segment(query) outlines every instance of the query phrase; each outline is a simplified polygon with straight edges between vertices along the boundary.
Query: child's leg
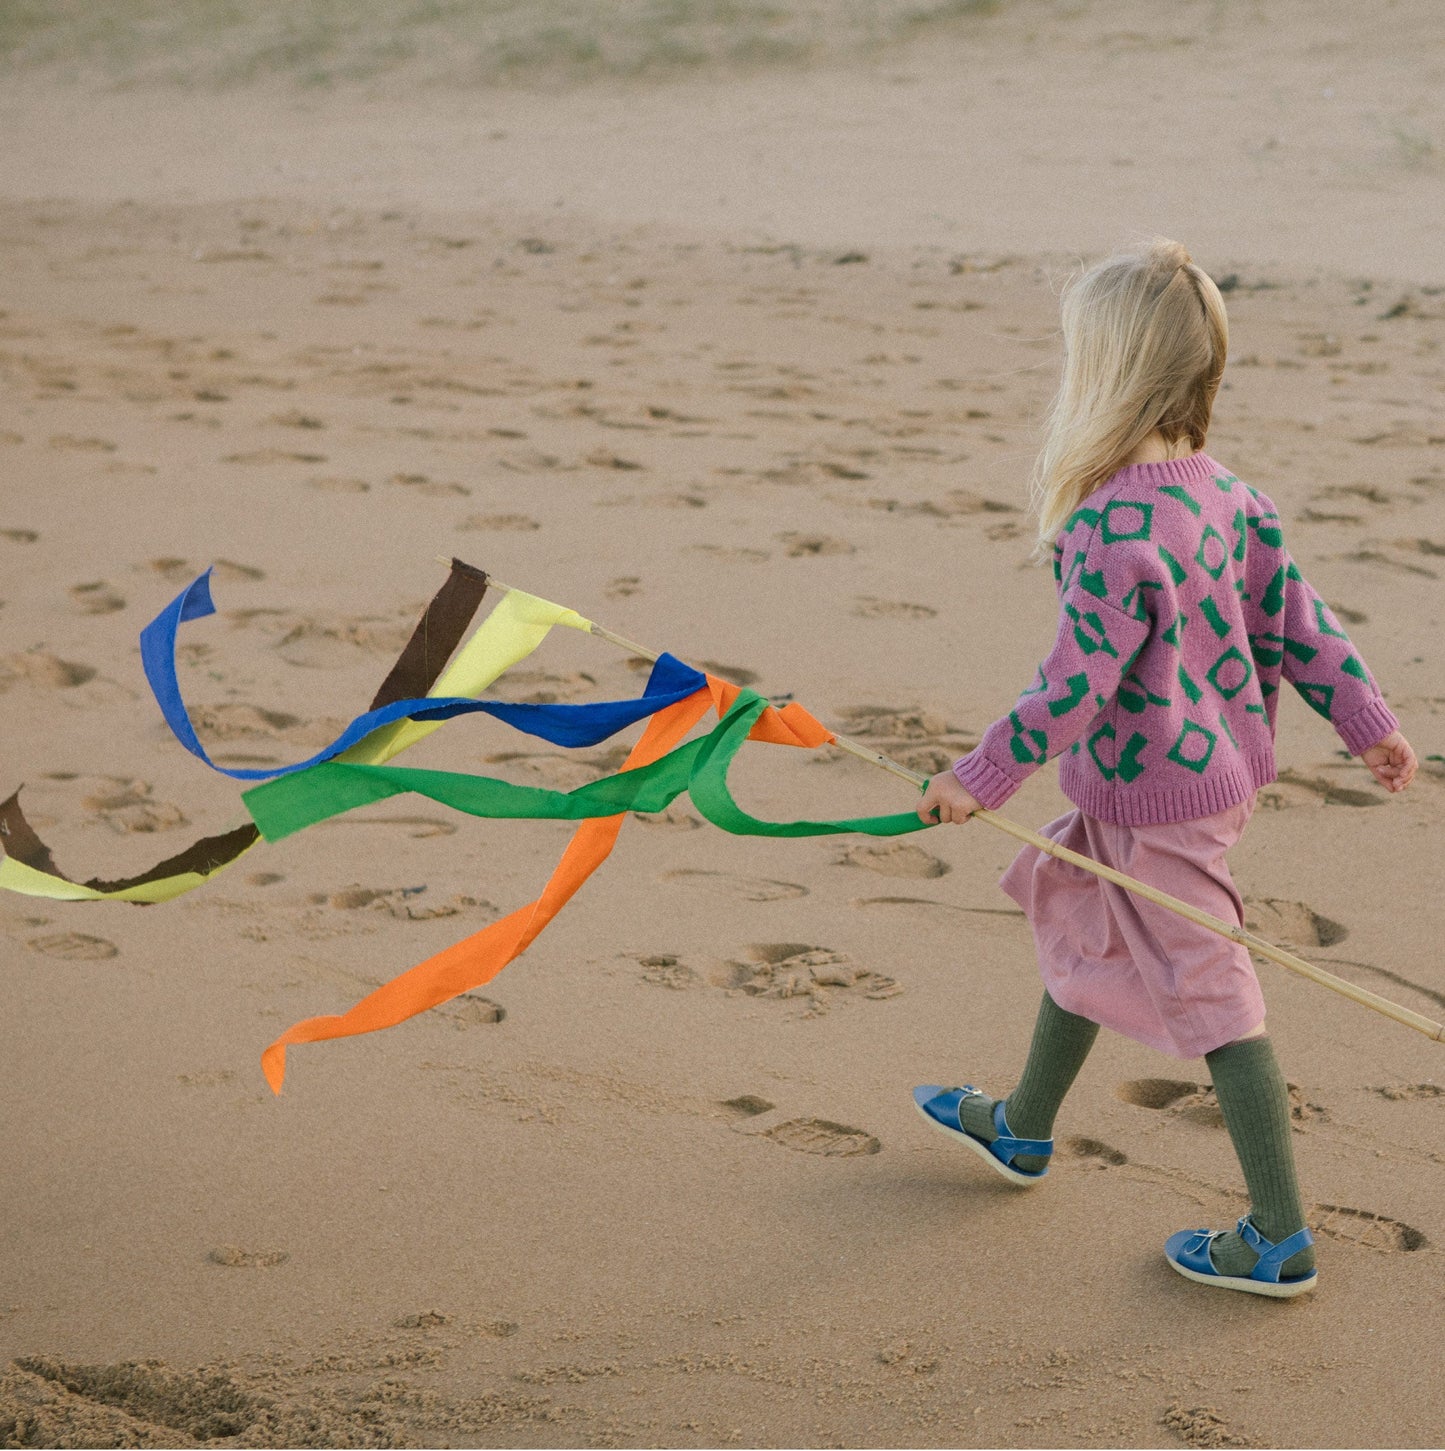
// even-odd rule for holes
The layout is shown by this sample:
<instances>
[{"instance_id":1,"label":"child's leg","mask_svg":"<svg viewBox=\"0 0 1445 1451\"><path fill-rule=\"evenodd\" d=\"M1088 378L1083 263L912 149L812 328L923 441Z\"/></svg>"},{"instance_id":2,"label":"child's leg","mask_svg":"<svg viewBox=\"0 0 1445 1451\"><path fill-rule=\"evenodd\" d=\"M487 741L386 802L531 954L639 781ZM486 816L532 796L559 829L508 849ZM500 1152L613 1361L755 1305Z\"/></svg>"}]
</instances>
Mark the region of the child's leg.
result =
<instances>
[{"instance_id":1,"label":"child's leg","mask_svg":"<svg viewBox=\"0 0 1445 1451\"><path fill-rule=\"evenodd\" d=\"M1205 1055L1230 1136L1241 1165L1251 1203L1250 1217L1263 1236L1276 1244L1305 1226L1292 1149L1288 1094L1268 1036L1251 1036L1232 1042ZM1247 1277L1259 1257L1233 1230L1214 1241L1209 1254L1217 1270L1226 1275ZM1281 1272L1286 1278L1307 1274L1315 1267L1314 1248L1306 1248L1285 1262Z\"/></svg>"},{"instance_id":2,"label":"child's leg","mask_svg":"<svg viewBox=\"0 0 1445 1451\"><path fill-rule=\"evenodd\" d=\"M1026 1065L1018 1084L1005 1103L1005 1118L1010 1132L1018 1138L1050 1139L1056 1114L1100 1031L1098 1024L1060 1008L1046 991L1042 1000ZM967 1132L991 1144L998 1136L993 1120L994 1101L983 1096L964 1100L960 1117ZM1014 1161L1017 1169L1034 1173L1047 1165L1045 1158L1021 1155Z\"/></svg>"}]
</instances>

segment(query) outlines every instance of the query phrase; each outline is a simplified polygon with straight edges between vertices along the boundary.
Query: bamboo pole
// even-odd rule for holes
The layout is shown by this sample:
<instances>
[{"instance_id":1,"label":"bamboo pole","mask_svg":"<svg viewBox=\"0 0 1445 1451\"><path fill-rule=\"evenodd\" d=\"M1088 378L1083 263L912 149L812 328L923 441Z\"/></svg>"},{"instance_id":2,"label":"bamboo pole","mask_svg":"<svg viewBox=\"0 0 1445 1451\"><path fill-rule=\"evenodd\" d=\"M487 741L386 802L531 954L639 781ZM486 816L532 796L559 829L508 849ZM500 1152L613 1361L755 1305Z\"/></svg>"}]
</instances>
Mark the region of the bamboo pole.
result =
<instances>
[{"instance_id":1,"label":"bamboo pole","mask_svg":"<svg viewBox=\"0 0 1445 1451\"><path fill-rule=\"evenodd\" d=\"M1333 974L1235 924L1228 923L1188 903L1070 849L994 811L981 808L972 817L1002 831L1055 858L1070 863L1221 936L1235 942L1289 970L1422 1033L1438 1042L1445 1042L1445 1025ZM839 748L922 788L930 779L858 741L836 734L833 741ZM641 658L656 661L660 654L590 621L588 631ZM506 592L516 588L488 575L491 585ZM450 565L453 560L438 556L440 562Z\"/></svg>"}]
</instances>

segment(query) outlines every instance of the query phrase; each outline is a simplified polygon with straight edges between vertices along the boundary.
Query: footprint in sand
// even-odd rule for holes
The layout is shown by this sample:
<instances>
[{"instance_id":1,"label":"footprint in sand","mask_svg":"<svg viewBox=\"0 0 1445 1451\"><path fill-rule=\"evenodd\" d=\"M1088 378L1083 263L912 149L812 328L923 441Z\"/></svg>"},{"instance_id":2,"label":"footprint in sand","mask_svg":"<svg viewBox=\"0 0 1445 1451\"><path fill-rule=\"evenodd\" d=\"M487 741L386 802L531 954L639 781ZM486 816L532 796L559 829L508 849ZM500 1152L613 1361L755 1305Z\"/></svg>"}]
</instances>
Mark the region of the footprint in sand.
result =
<instances>
[{"instance_id":1,"label":"footprint in sand","mask_svg":"<svg viewBox=\"0 0 1445 1451\"><path fill-rule=\"evenodd\" d=\"M1436 557L1445 556L1445 543L1422 537L1396 539L1390 542L1391 546L1400 550Z\"/></svg>"},{"instance_id":2,"label":"footprint in sand","mask_svg":"<svg viewBox=\"0 0 1445 1451\"><path fill-rule=\"evenodd\" d=\"M638 958L638 963L642 970L642 977L645 982L673 990L685 990L698 982L698 975L674 954L653 954Z\"/></svg>"},{"instance_id":3,"label":"footprint in sand","mask_svg":"<svg viewBox=\"0 0 1445 1451\"><path fill-rule=\"evenodd\" d=\"M29 948L45 955L71 961L98 961L116 957L120 951L115 944L103 938L75 932L68 932L29 939L27 944Z\"/></svg>"},{"instance_id":4,"label":"footprint in sand","mask_svg":"<svg viewBox=\"0 0 1445 1451\"><path fill-rule=\"evenodd\" d=\"M641 578L634 576L623 576L612 579L604 588L604 596L609 599L619 599L631 597L641 591Z\"/></svg>"},{"instance_id":5,"label":"footprint in sand","mask_svg":"<svg viewBox=\"0 0 1445 1451\"><path fill-rule=\"evenodd\" d=\"M516 703L544 704L563 703L586 698L595 691L597 679L584 671L576 671L566 674L557 674L534 670L513 670L507 672L494 683L489 693L496 698Z\"/></svg>"},{"instance_id":6,"label":"footprint in sand","mask_svg":"<svg viewBox=\"0 0 1445 1451\"><path fill-rule=\"evenodd\" d=\"M1129 1161L1124 1153L1096 1138L1075 1136L1064 1139L1061 1146L1067 1154L1083 1161L1083 1167L1102 1169L1124 1165Z\"/></svg>"},{"instance_id":7,"label":"footprint in sand","mask_svg":"<svg viewBox=\"0 0 1445 1451\"><path fill-rule=\"evenodd\" d=\"M1348 935L1348 928L1314 911L1303 903L1279 899L1246 897L1245 902L1245 928L1275 942L1284 942L1306 947L1331 946L1344 940Z\"/></svg>"},{"instance_id":8,"label":"footprint in sand","mask_svg":"<svg viewBox=\"0 0 1445 1451\"><path fill-rule=\"evenodd\" d=\"M0 693L22 682L43 689L64 690L74 688L94 679L98 673L92 667L62 660L45 652L36 650L0 657Z\"/></svg>"},{"instance_id":9,"label":"footprint in sand","mask_svg":"<svg viewBox=\"0 0 1445 1451\"><path fill-rule=\"evenodd\" d=\"M666 829L691 831L702 827L702 821L683 808L675 805L658 814L632 813L633 819L645 825Z\"/></svg>"},{"instance_id":10,"label":"footprint in sand","mask_svg":"<svg viewBox=\"0 0 1445 1451\"><path fill-rule=\"evenodd\" d=\"M255 465L296 462L310 464L323 464L328 461L327 455L268 448L223 455L221 462Z\"/></svg>"},{"instance_id":11,"label":"footprint in sand","mask_svg":"<svg viewBox=\"0 0 1445 1451\"><path fill-rule=\"evenodd\" d=\"M196 1073L176 1075L176 1081L185 1087L212 1087L221 1086L236 1080L237 1074L232 1070L223 1069L202 1071Z\"/></svg>"},{"instance_id":12,"label":"footprint in sand","mask_svg":"<svg viewBox=\"0 0 1445 1451\"><path fill-rule=\"evenodd\" d=\"M561 457L533 448L514 450L496 457L495 461L499 466L512 472L525 473L535 473L552 471L562 467Z\"/></svg>"},{"instance_id":13,"label":"footprint in sand","mask_svg":"<svg viewBox=\"0 0 1445 1451\"><path fill-rule=\"evenodd\" d=\"M936 713L916 708L902 708L868 705L841 708L837 713L847 734L861 739L913 769L930 775L946 768L975 745L976 741Z\"/></svg>"},{"instance_id":14,"label":"footprint in sand","mask_svg":"<svg viewBox=\"0 0 1445 1451\"><path fill-rule=\"evenodd\" d=\"M187 818L174 804L153 800L151 785L145 781L114 777L93 778L96 787L80 799L83 809L98 815L111 829L121 833L151 833L187 824Z\"/></svg>"},{"instance_id":15,"label":"footprint in sand","mask_svg":"<svg viewBox=\"0 0 1445 1451\"><path fill-rule=\"evenodd\" d=\"M323 492L344 493L361 493L368 492L371 486L367 481L351 477L327 476L306 480L307 487Z\"/></svg>"},{"instance_id":16,"label":"footprint in sand","mask_svg":"<svg viewBox=\"0 0 1445 1451\"><path fill-rule=\"evenodd\" d=\"M206 1257L209 1262L222 1266L240 1268L271 1268L286 1263L290 1257L289 1252L249 1250L231 1245L225 1245L211 1249Z\"/></svg>"},{"instance_id":17,"label":"footprint in sand","mask_svg":"<svg viewBox=\"0 0 1445 1451\"><path fill-rule=\"evenodd\" d=\"M597 507L623 507L632 506L652 508L687 509L700 509L708 506L708 499L701 494L694 492L664 491L650 494L627 494L595 500Z\"/></svg>"},{"instance_id":18,"label":"footprint in sand","mask_svg":"<svg viewBox=\"0 0 1445 1451\"><path fill-rule=\"evenodd\" d=\"M271 636L270 645L287 663L309 669L343 669L355 664L364 657L394 656L404 647L412 631L411 623L373 618L323 615L305 616L265 609L225 611L226 619L240 626L258 626Z\"/></svg>"},{"instance_id":19,"label":"footprint in sand","mask_svg":"<svg viewBox=\"0 0 1445 1451\"><path fill-rule=\"evenodd\" d=\"M1445 1086L1428 1081L1422 1083L1382 1086L1370 1090L1391 1101L1412 1101L1445 1098Z\"/></svg>"},{"instance_id":20,"label":"footprint in sand","mask_svg":"<svg viewBox=\"0 0 1445 1451\"><path fill-rule=\"evenodd\" d=\"M709 660L698 661L698 668L739 686L750 687L756 685L761 678L758 673L745 667Z\"/></svg>"},{"instance_id":21,"label":"footprint in sand","mask_svg":"<svg viewBox=\"0 0 1445 1451\"><path fill-rule=\"evenodd\" d=\"M896 498L873 498L865 501L868 508L887 513L928 517L944 520L961 518L982 513L995 514L1013 514L1019 512L1018 506L984 497L964 489L952 490L941 498L910 501L903 501Z\"/></svg>"},{"instance_id":22,"label":"footprint in sand","mask_svg":"<svg viewBox=\"0 0 1445 1451\"><path fill-rule=\"evenodd\" d=\"M787 1120L761 1131L758 1135L793 1151L820 1156L837 1157L877 1154L883 1148L879 1139L863 1130L819 1118L799 1118Z\"/></svg>"},{"instance_id":23,"label":"footprint in sand","mask_svg":"<svg viewBox=\"0 0 1445 1451\"><path fill-rule=\"evenodd\" d=\"M335 738L342 726L341 720L330 718L308 721L285 712L269 710L248 704L193 705L190 710L192 722L203 739L214 743L262 740L269 742L284 742L296 747L321 746ZM269 762L275 757L250 755L242 757L234 752L222 759L224 763L236 763L242 760Z\"/></svg>"},{"instance_id":24,"label":"footprint in sand","mask_svg":"<svg viewBox=\"0 0 1445 1451\"><path fill-rule=\"evenodd\" d=\"M320 430L326 427L325 422L317 417L303 413L297 410L289 411L269 417L266 421L272 424L288 427L292 427L310 430Z\"/></svg>"},{"instance_id":25,"label":"footprint in sand","mask_svg":"<svg viewBox=\"0 0 1445 1451\"><path fill-rule=\"evenodd\" d=\"M453 916L464 910L484 906L490 911L494 911L489 904L484 904L469 896L457 895L447 901L425 904L416 900L427 891L426 885L383 889L352 885L330 894L319 894L311 899L316 906L323 903L339 910L351 911L369 909L400 920L424 921Z\"/></svg>"},{"instance_id":26,"label":"footprint in sand","mask_svg":"<svg viewBox=\"0 0 1445 1451\"><path fill-rule=\"evenodd\" d=\"M935 618L939 611L925 605L885 600L869 596L857 596L851 613L855 616L868 619L888 619L921 620Z\"/></svg>"},{"instance_id":27,"label":"footprint in sand","mask_svg":"<svg viewBox=\"0 0 1445 1451\"><path fill-rule=\"evenodd\" d=\"M1308 776L1293 769L1287 769L1279 773L1276 783L1260 791L1260 805L1273 809L1286 809L1292 807L1319 803L1355 807L1373 807L1383 804L1386 798L1367 790L1339 785L1322 776Z\"/></svg>"},{"instance_id":28,"label":"footprint in sand","mask_svg":"<svg viewBox=\"0 0 1445 1451\"><path fill-rule=\"evenodd\" d=\"M746 1119L772 1112L776 1107L773 1102L761 1096L752 1094L746 1094L720 1102L719 1106L733 1115Z\"/></svg>"},{"instance_id":29,"label":"footprint in sand","mask_svg":"<svg viewBox=\"0 0 1445 1451\"><path fill-rule=\"evenodd\" d=\"M444 1015L449 1018L457 1029L466 1029L477 1026L490 1025L501 1022L506 1016L505 1008L491 999L475 993L464 993L452 1001Z\"/></svg>"},{"instance_id":30,"label":"footprint in sand","mask_svg":"<svg viewBox=\"0 0 1445 1451\"><path fill-rule=\"evenodd\" d=\"M898 842L886 843L861 842L845 846L835 861L835 865L861 867L886 876L898 878L927 879L940 877L952 869L950 865L911 843Z\"/></svg>"},{"instance_id":31,"label":"footprint in sand","mask_svg":"<svg viewBox=\"0 0 1445 1451\"><path fill-rule=\"evenodd\" d=\"M660 880L683 882L726 897L753 902L764 902L795 899L808 895L808 889L802 885L729 873L699 869L678 869L661 874Z\"/></svg>"},{"instance_id":32,"label":"footprint in sand","mask_svg":"<svg viewBox=\"0 0 1445 1451\"><path fill-rule=\"evenodd\" d=\"M202 572L202 567L194 564L183 558L167 556L148 560L146 565L136 567L148 569L170 583L187 583ZM217 559L211 566L213 580L224 583L256 582L265 579L265 573L260 569L224 559Z\"/></svg>"},{"instance_id":33,"label":"footprint in sand","mask_svg":"<svg viewBox=\"0 0 1445 1451\"><path fill-rule=\"evenodd\" d=\"M95 581L74 585L67 592L76 609L82 614L102 614L124 609L126 600L105 581Z\"/></svg>"},{"instance_id":34,"label":"footprint in sand","mask_svg":"<svg viewBox=\"0 0 1445 1451\"><path fill-rule=\"evenodd\" d=\"M900 995L905 989L895 979L855 964L847 954L824 947L790 943L754 943L744 947L741 960L726 960L714 963L706 971L706 979L712 986L754 997L777 999L807 998L811 1013L824 1013L837 993L846 992L877 1001Z\"/></svg>"},{"instance_id":35,"label":"footprint in sand","mask_svg":"<svg viewBox=\"0 0 1445 1451\"><path fill-rule=\"evenodd\" d=\"M512 513L484 515L478 514L469 515L454 527L461 532L526 532L535 531L541 528L540 523L527 515Z\"/></svg>"},{"instance_id":36,"label":"footprint in sand","mask_svg":"<svg viewBox=\"0 0 1445 1451\"><path fill-rule=\"evenodd\" d=\"M49 446L57 450L114 453L118 447L114 442L98 437L84 437L67 434L58 434L50 437Z\"/></svg>"},{"instance_id":37,"label":"footprint in sand","mask_svg":"<svg viewBox=\"0 0 1445 1451\"><path fill-rule=\"evenodd\" d=\"M856 547L848 542L831 536L793 532L779 533L773 537L783 545L785 554L789 557L810 557L856 553Z\"/></svg>"},{"instance_id":38,"label":"footprint in sand","mask_svg":"<svg viewBox=\"0 0 1445 1451\"><path fill-rule=\"evenodd\" d=\"M396 473L389 478L388 483L405 487L422 496L431 497L470 496L471 490L460 483L445 483L432 480L426 474Z\"/></svg>"},{"instance_id":39,"label":"footprint in sand","mask_svg":"<svg viewBox=\"0 0 1445 1451\"><path fill-rule=\"evenodd\" d=\"M632 472L645 470L647 466L639 461L624 457L605 449L598 449L586 455L585 462L594 467Z\"/></svg>"},{"instance_id":40,"label":"footprint in sand","mask_svg":"<svg viewBox=\"0 0 1445 1451\"><path fill-rule=\"evenodd\" d=\"M1430 1241L1419 1229L1389 1217L1354 1208L1321 1203L1313 1206L1306 1214L1306 1220L1314 1230L1337 1240L1386 1253L1411 1252L1427 1247Z\"/></svg>"},{"instance_id":41,"label":"footprint in sand","mask_svg":"<svg viewBox=\"0 0 1445 1451\"><path fill-rule=\"evenodd\" d=\"M1123 1102L1150 1110L1166 1112L1182 1121L1206 1128L1224 1128L1225 1120L1212 1085L1164 1078L1145 1078L1123 1082L1115 1088L1115 1095ZM1287 1087L1290 1117L1297 1129L1308 1123L1328 1119L1328 1112L1323 1106L1307 1100L1298 1085L1290 1083Z\"/></svg>"},{"instance_id":42,"label":"footprint in sand","mask_svg":"<svg viewBox=\"0 0 1445 1451\"><path fill-rule=\"evenodd\" d=\"M720 561L756 563L764 562L771 558L771 551L745 546L727 546L711 544L692 544L685 547L685 552L701 554Z\"/></svg>"},{"instance_id":43,"label":"footprint in sand","mask_svg":"<svg viewBox=\"0 0 1445 1451\"><path fill-rule=\"evenodd\" d=\"M957 734L956 728L950 726L944 717L936 713L916 708L901 708L876 705L842 706L836 713L846 725L848 734L867 738L912 741L926 741Z\"/></svg>"},{"instance_id":44,"label":"footprint in sand","mask_svg":"<svg viewBox=\"0 0 1445 1451\"><path fill-rule=\"evenodd\" d=\"M1395 557L1381 549L1365 548L1345 553L1336 557L1352 562L1374 565L1394 572L1410 574L1431 579L1439 579L1439 572L1426 566Z\"/></svg>"},{"instance_id":45,"label":"footprint in sand","mask_svg":"<svg viewBox=\"0 0 1445 1451\"><path fill-rule=\"evenodd\" d=\"M0 529L0 538L16 543L28 544L37 542L41 536L36 531L19 528Z\"/></svg>"}]
</instances>

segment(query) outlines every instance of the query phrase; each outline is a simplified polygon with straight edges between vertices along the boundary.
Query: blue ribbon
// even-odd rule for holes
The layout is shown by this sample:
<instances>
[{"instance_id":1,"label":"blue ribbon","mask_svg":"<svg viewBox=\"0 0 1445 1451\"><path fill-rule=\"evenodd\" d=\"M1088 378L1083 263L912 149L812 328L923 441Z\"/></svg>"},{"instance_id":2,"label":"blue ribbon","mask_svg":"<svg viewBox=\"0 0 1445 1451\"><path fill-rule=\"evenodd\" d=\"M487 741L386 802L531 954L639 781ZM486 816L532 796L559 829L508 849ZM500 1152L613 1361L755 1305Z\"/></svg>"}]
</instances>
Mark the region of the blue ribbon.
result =
<instances>
[{"instance_id":1,"label":"blue ribbon","mask_svg":"<svg viewBox=\"0 0 1445 1451\"><path fill-rule=\"evenodd\" d=\"M400 700L357 716L332 743L305 761L281 767L232 769L217 765L206 752L193 727L180 691L175 656L179 625L215 613L207 570L182 591L140 634L143 670L167 724L182 746L215 770L238 780L265 780L302 771L332 759L380 728L406 718L429 721L476 713L490 715L525 733L568 748L594 746L624 728L695 693L706 685L706 677L668 653L659 657L640 698L580 705L515 703L455 697L421 697Z\"/></svg>"}]
</instances>

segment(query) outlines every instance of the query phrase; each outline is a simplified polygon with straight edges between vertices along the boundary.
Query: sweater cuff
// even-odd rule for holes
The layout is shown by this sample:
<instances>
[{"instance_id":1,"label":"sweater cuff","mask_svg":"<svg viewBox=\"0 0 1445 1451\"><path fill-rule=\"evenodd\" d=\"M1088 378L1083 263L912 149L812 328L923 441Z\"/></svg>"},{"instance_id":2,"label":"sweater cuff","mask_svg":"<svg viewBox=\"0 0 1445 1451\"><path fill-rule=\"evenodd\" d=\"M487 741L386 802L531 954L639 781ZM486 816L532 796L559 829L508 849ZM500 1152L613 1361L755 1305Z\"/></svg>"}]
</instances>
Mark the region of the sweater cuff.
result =
<instances>
[{"instance_id":1,"label":"sweater cuff","mask_svg":"<svg viewBox=\"0 0 1445 1451\"><path fill-rule=\"evenodd\" d=\"M1378 697L1368 704L1343 720L1334 723L1337 733L1353 755L1357 756L1399 728L1399 721L1382 699Z\"/></svg>"},{"instance_id":2,"label":"sweater cuff","mask_svg":"<svg viewBox=\"0 0 1445 1451\"><path fill-rule=\"evenodd\" d=\"M954 763L952 770L956 779L986 810L997 810L1021 787L1022 782L1016 781L976 750Z\"/></svg>"}]
</instances>

